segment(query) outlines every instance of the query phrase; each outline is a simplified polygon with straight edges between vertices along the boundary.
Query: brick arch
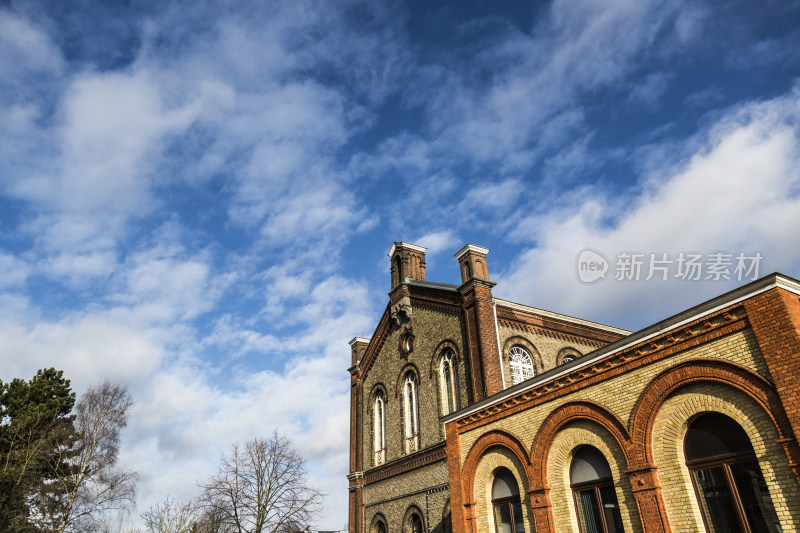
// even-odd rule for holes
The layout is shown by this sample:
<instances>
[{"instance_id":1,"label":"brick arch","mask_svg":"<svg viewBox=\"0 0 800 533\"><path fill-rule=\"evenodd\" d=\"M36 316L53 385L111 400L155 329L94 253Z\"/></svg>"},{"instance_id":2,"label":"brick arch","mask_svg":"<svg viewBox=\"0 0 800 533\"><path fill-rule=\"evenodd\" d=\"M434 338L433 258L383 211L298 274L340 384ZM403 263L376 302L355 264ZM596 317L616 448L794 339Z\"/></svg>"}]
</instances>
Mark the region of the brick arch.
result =
<instances>
[{"instance_id":1,"label":"brick arch","mask_svg":"<svg viewBox=\"0 0 800 533\"><path fill-rule=\"evenodd\" d=\"M491 430L477 439L470 449L465 459L461 474L462 484L462 494L466 497L464 502L473 505L475 476L481 460L487 451L496 447L502 447L507 449L516 456L523 468L520 474L524 474L529 488L531 479L531 465L527 451L519 439L511 433L503 430Z\"/></svg>"},{"instance_id":2,"label":"brick arch","mask_svg":"<svg viewBox=\"0 0 800 533\"><path fill-rule=\"evenodd\" d=\"M443 352L447 349L452 350L456 361L460 361L461 359L458 348L454 341L445 338L437 347L434 351L431 361L430 368L430 375L431 377L438 374L438 366L439 360Z\"/></svg>"},{"instance_id":3,"label":"brick arch","mask_svg":"<svg viewBox=\"0 0 800 533\"><path fill-rule=\"evenodd\" d=\"M388 523L385 517L381 512L376 512L371 521L367 530L368 533L374 533L376 526L377 522L383 522L385 529L388 533Z\"/></svg>"},{"instance_id":4,"label":"brick arch","mask_svg":"<svg viewBox=\"0 0 800 533\"><path fill-rule=\"evenodd\" d=\"M631 468L644 467L653 464L652 432L656 417L663 403L677 390L687 385L700 382L711 382L724 384L743 392L756 401L773 424L782 440L786 441L786 451L791 463L800 458L800 451L792 436L791 426L783 411L779 397L770 383L760 376L737 364L721 361L704 361L694 360L682 363L663 372L650 381L634 405L629 421L633 452Z\"/></svg>"},{"instance_id":5,"label":"brick arch","mask_svg":"<svg viewBox=\"0 0 800 533\"><path fill-rule=\"evenodd\" d=\"M536 374L543 372L544 368L541 356L535 346L528 340L520 336L512 336L506 340L503 347L502 356L505 361L508 361L509 357L509 350L515 345L519 345L526 349L531 356L535 368Z\"/></svg>"},{"instance_id":6,"label":"brick arch","mask_svg":"<svg viewBox=\"0 0 800 533\"><path fill-rule=\"evenodd\" d=\"M422 527L423 531L426 531L425 515L420 508L412 504L406 510L401 523L401 533L410 533L411 530L409 522L412 514L417 514L422 522Z\"/></svg>"},{"instance_id":7,"label":"brick arch","mask_svg":"<svg viewBox=\"0 0 800 533\"><path fill-rule=\"evenodd\" d=\"M613 436L623 453L627 466L631 465L630 450L630 437L626 428L617 416L598 404L586 401L577 401L565 404L553 411L544 421L537 432L530 450L530 457L532 468L532 487L543 490L547 485L547 457L553 441L555 437L562 427L571 422L579 420L586 420L594 422L604 428Z\"/></svg>"},{"instance_id":8,"label":"brick arch","mask_svg":"<svg viewBox=\"0 0 800 533\"><path fill-rule=\"evenodd\" d=\"M395 395L396 399L401 394L404 379L408 372L413 372L416 378L417 384L421 383L420 382L420 375L419 371L416 366L412 363L408 363L403 367L398 375L396 386Z\"/></svg>"},{"instance_id":9,"label":"brick arch","mask_svg":"<svg viewBox=\"0 0 800 533\"><path fill-rule=\"evenodd\" d=\"M569 347L564 347L557 353L555 365L558 366L562 364L562 360L567 356L573 356L576 358L580 358L583 354L575 348Z\"/></svg>"},{"instance_id":10,"label":"brick arch","mask_svg":"<svg viewBox=\"0 0 800 533\"><path fill-rule=\"evenodd\" d=\"M373 405L376 394L380 391L383 392L384 397L384 401L388 403L389 395L388 397L388 392L384 384L380 382L374 384L370 391L368 398L368 405Z\"/></svg>"}]
</instances>

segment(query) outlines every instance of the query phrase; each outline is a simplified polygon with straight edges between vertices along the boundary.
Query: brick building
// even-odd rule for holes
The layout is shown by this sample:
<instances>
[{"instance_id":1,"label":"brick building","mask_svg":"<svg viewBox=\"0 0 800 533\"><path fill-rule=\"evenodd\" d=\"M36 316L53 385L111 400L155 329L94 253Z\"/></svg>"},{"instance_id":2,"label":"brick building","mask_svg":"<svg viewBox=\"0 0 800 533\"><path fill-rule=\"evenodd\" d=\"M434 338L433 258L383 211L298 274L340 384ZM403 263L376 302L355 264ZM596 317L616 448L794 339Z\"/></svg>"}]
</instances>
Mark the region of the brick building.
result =
<instances>
[{"instance_id":1,"label":"brick building","mask_svg":"<svg viewBox=\"0 0 800 533\"><path fill-rule=\"evenodd\" d=\"M389 303L371 339L357 338L352 341L351 388L350 533L418 532L523 532L800 531L800 283L776 273L635 333L494 298L484 248L468 244L457 253L463 283L458 286L425 281L425 248L401 242L392 246Z\"/></svg>"}]
</instances>

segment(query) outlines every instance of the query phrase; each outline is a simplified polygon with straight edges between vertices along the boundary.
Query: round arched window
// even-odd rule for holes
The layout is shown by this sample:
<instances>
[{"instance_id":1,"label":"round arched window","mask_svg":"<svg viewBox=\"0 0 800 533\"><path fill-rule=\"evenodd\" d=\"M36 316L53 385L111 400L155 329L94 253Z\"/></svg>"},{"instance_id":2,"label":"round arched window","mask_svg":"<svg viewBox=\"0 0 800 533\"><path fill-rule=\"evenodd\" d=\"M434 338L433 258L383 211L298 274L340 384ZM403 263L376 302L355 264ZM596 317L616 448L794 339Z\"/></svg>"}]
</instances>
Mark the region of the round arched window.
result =
<instances>
[{"instance_id":1,"label":"round arched window","mask_svg":"<svg viewBox=\"0 0 800 533\"><path fill-rule=\"evenodd\" d=\"M602 453L595 447L586 445L579 448L574 455L570 467L570 481L573 493L580 526L583 533L614 533L624 531L619 507L609 465Z\"/></svg>"},{"instance_id":2,"label":"round arched window","mask_svg":"<svg viewBox=\"0 0 800 533\"><path fill-rule=\"evenodd\" d=\"M530 355L525 349L520 346L513 346L509 351L509 364L511 369L512 379L512 386L535 376L532 360Z\"/></svg>"},{"instance_id":3,"label":"round arched window","mask_svg":"<svg viewBox=\"0 0 800 533\"><path fill-rule=\"evenodd\" d=\"M524 533L524 528L519 488L516 479L510 470L500 467L495 473L492 485L492 502L494 513L496 533Z\"/></svg>"},{"instance_id":4,"label":"round arched window","mask_svg":"<svg viewBox=\"0 0 800 533\"><path fill-rule=\"evenodd\" d=\"M780 532L781 528L764 479L752 446L746 433L738 423L731 418L720 413L707 413L698 417L690 424L684 440L684 449L687 467L689 468L707 529L715 531L751 531Z\"/></svg>"}]
</instances>

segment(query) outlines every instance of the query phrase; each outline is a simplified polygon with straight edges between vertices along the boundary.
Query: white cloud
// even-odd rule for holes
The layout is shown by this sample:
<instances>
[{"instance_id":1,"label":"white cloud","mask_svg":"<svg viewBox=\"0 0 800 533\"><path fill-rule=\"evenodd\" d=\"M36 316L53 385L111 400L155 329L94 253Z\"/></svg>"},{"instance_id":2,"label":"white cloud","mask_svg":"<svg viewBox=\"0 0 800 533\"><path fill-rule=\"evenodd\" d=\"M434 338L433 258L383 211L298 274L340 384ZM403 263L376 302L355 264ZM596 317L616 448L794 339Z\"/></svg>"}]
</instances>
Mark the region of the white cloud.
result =
<instances>
[{"instance_id":1,"label":"white cloud","mask_svg":"<svg viewBox=\"0 0 800 533\"><path fill-rule=\"evenodd\" d=\"M30 271L29 265L25 262L13 255L0 252L0 290L22 285L26 280Z\"/></svg>"},{"instance_id":2,"label":"white cloud","mask_svg":"<svg viewBox=\"0 0 800 533\"><path fill-rule=\"evenodd\" d=\"M694 252L760 253L765 257L760 274L779 268L791 275L800 267L800 252L793 246L795 229L800 222L800 91L784 97L760 103L752 103L729 112L693 147L696 153L688 160L674 162L672 166L652 175L638 194L621 199L627 204L622 214L607 207L605 193L589 188L562 210L547 213L524 222L538 245L524 252L498 286L504 297L613 324L641 327L726 290L736 283L694 283L683 281L618 282L610 279L591 285L580 284L576 275L576 257L583 248L591 248L604 254L612 263L620 252L665 253ZM646 292L651 303L642 312L641 295Z\"/></svg>"},{"instance_id":3,"label":"white cloud","mask_svg":"<svg viewBox=\"0 0 800 533\"><path fill-rule=\"evenodd\" d=\"M59 49L53 43L47 34L28 21L4 9L0 9L0 79L0 83L9 83L35 71L48 71L54 73L60 72L64 65Z\"/></svg>"}]
</instances>

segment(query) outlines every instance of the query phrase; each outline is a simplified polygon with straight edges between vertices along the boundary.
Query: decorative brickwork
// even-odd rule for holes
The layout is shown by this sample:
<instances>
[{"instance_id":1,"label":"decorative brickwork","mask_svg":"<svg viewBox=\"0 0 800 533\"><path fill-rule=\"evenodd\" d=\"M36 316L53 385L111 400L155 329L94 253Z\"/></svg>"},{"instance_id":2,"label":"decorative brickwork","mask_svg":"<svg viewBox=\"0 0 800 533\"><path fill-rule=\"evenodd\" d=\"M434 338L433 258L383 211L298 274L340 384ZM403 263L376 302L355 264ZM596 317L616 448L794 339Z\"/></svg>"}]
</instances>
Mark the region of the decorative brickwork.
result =
<instances>
[{"instance_id":1,"label":"decorative brickwork","mask_svg":"<svg viewBox=\"0 0 800 533\"><path fill-rule=\"evenodd\" d=\"M530 452L532 468L532 481L535 489L544 488L547 484L546 460L556 434L566 424L580 420L588 420L601 426L613 437L623 453L626 465L631 463L627 451L630 446L630 439L627 429L617 417L598 404L583 401L565 404L551 413L545 420L534 439Z\"/></svg>"},{"instance_id":2,"label":"decorative brickwork","mask_svg":"<svg viewBox=\"0 0 800 533\"><path fill-rule=\"evenodd\" d=\"M610 469L625 531L639 533L643 531L636 505L637 501L633 496L628 478L626 474L627 464L624 451L617 439L604 425L600 425L595 419L573 418L571 422L563 425L553 440L547 455L542 460L543 466L550 474L548 479L552 504L552 517L549 517L555 527L550 531L580 533L578 526L569 473L574 454L583 446L588 445L597 448L608 462ZM547 525L536 522L535 527L537 533Z\"/></svg>"},{"instance_id":3,"label":"decorative brickwork","mask_svg":"<svg viewBox=\"0 0 800 533\"><path fill-rule=\"evenodd\" d=\"M763 416L773 423L781 439L785 437L790 428L779 399L773 387L761 377L737 365L719 361L708 362L698 361L691 361L680 364L656 377L648 386L643 394L633 407L630 422L634 450L632 468L644 468L653 464L652 443L652 433L654 421L659 409L668 396L681 387L698 382L719 382L740 390L752 397L763 409Z\"/></svg>"},{"instance_id":4,"label":"decorative brickwork","mask_svg":"<svg viewBox=\"0 0 800 533\"><path fill-rule=\"evenodd\" d=\"M443 442L436 445L372 469L365 473L365 484L370 484L387 479L394 476L400 475L411 470L437 462L442 461L446 458L445 446Z\"/></svg>"},{"instance_id":5,"label":"decorative brickwork","mask_svg":"<svg viewBox=\"0 0 800 533\"><path fill-rule=\"evenodd\" d=\"M703 522L684 456L683 442L689 423L700 414L710 412L722 413L734 419L747 433L765 479L771 487L772 502L777 512L784 520L784 531L800 531L800 517L792 511L800 508L800 488L790 468L779 439L778 431L765 415L763 408L753 397L726 384L711 382L699 382L687 385L676 391L661 405L654 423L652 443L654 462L659 466L658 473L666 506L665 512L675 532L705 532Z\"/></svg>"},{"instance_id":6,"label":"decorative brickwork","mask_svg":"<svg viewBox=\"0 0 800 533\"><path fill-rule=\"evenodd\" d=\"M770 373L778 395L790 422L794 441L800 441L800 355L800 299L797 294L779 288L775 288L759 295L745 303L749 319L763 355L770 369ZM795 471L800 479L797 465L800 461L800 456L795 456Z\"/></svg>"}]
</instances>

